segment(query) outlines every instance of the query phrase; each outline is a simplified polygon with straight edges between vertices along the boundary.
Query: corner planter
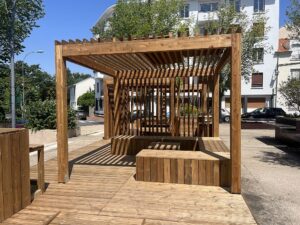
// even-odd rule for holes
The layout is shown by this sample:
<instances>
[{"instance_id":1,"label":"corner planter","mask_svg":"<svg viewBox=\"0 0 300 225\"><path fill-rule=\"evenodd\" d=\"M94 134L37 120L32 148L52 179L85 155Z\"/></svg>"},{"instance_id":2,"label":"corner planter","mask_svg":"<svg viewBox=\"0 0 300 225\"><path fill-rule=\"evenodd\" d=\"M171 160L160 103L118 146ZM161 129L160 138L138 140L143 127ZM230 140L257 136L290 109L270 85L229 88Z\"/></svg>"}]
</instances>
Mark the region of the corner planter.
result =
<instances>
[{"instance_id":1,"label":"corner planter","mask_svg":"<svg viewBox=\"0 0 300 225\"><path fill-rule=\"evenodd\" d=\"M77 128L69 129L68 132L68 137L70 138L80 136L81 133L80 128L81 127L75 127Z\"/></svg>"}]
</instances>

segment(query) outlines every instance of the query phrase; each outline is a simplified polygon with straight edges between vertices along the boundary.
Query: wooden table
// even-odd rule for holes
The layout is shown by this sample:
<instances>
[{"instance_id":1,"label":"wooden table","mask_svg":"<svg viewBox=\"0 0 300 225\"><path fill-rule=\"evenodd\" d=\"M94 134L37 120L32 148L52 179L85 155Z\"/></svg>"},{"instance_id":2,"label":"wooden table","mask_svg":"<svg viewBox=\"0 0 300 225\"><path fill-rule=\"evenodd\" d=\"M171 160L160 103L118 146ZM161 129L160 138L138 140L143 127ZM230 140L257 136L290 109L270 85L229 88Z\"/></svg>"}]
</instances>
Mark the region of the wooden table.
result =
<instances>
[{"instance_id":1,"label":"wooden table","mask_svg":"<svg viewBox=\"0 0 300 225\"><path fill-rule=\"evenodd\" d=\"M37 163L38 175L37 184L39 191L40 189L42 193L43 192L45 191L45 186L44 169L44 145L37 145L31 144L29 147L29 149L30 153L35 152L37 152Z\"/></svg>"}]
</instances>

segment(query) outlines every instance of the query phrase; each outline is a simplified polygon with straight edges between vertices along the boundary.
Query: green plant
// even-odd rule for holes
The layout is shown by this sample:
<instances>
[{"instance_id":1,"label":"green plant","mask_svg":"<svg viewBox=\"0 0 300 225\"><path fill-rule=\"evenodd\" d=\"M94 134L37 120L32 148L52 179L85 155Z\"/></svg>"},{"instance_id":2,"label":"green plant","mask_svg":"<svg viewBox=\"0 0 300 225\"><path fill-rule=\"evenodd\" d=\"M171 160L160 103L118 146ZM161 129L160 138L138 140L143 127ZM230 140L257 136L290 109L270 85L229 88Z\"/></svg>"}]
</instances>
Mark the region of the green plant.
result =
<instances>
[{"instance_id":1,"label":"green plant","mask_svg":"<svg viewBox=\"0 0 300 225\"><path fill-rule=\"evenodd\" d=\"M54 100L47 100L43 101L38 101L32 102L28 105L26 107L24 111L27 122L26 124L26 128L36 131L46 129L56 129L56 101ZM68 128L73 130L76 126L76 116L75 111L69 108L68 109Z\"/></svg>"},{"instance_id":2,"label":"green plant","mask_svg":"<svg viewBox=\"0 0 300 225\"><path fill-rule=\"evenodd\" d=\"M120 38L132 36L139 36L137 37L152 35L166 35L170 32L177 33L181 23L180 13L179 12L183 5L184 0L158 0L154 1L149 0L145 2L138 0L130 0L128 1L118 0L114 10L114 15L106 21L101 21L92 28L93 35L97 35L101 38L108 38L115 37ZM108 22L109 26L106 26Z\"/></svg>"},{"instance_id":3,"label":"green plant","mask_svg":"<svg viewBox=\"0 0 300 225\"><path fill-rule=\"evenodd\" d=\"M291 0L291 3L286 12L286 14L288 18L288 22L286 26L288 30L292 32L291 37L292 38L300 39L300 4L299 0Z\"/></svg>"},{"instance_id":4,"label":"green plant","mask_svg":"<svg viewBox=\"0 0 300 225\"><path fill-rule=\"evenodd\" d=\"M89 90L89 91L85 93L78 98L77 103L81 108L87 112L88 112L89 107L94 107L95 105L95 91L93 91Z\"/></svg>"},{"instance_id":5,"label":"green plant","mask_svg":"<svg viewBox=\"0 0 300 225\"><path fill-rule=\"evenodd\" d=\"M279 88L279 92L280 92L285 102L284 102L287 106L292 107L299 112L300 112L300 79L290 78L288 80L281 83Z\"/></svg>"}]
</instances>

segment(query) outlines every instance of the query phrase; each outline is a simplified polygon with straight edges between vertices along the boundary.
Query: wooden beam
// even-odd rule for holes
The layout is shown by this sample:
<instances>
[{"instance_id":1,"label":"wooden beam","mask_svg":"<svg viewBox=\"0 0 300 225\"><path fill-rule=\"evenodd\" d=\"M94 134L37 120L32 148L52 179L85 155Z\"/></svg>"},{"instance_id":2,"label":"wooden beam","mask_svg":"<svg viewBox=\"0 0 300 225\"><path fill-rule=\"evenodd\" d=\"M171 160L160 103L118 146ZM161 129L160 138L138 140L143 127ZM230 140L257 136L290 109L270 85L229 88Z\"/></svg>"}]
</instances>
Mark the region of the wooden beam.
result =
<instances>
[{"instance_id":1,"label":"wooden beam","mask_svg":"<svg viewBox=\"0 0 300 225\"><path fill-rule=\"evenodd\" d=\"M218 48L222 48L231 47L231 34L225 34L223 35L212 35L203 37L183 38L166 39L138 40L133 41L111 42L89 43L72 44L63 45L63 56L67 57L71 56L90 55L116 54L133 53L151 52L166 51L175 51L186 50L201 49Z\"/></svg>"},{"instance_id":2,"label":"wooden beam","mask_svg":"<svg viewBox=\"0 0 300 225\"><path fill-rule=\"evenodd\" d=\"M231 165L231 193L237 194L241 193L241 34L237 33L232 35L232 40L231 63L231 71L230 106L231 110L230 111L230 143Z\"/></svg>"},{"instance_id":3,"label":"wooden beam","mask_svg":"<svg viewBox=\"0 0 300 225\"><path fill-rule=\"evenodd\" d=\"M112 69L109 67L107 67L98 62L93 59L86 57L70 56L72 57L67 57L67 60L74 63L88 68L96 71L101 72L110 76L114 76L113 77L116 75L116 71Z\"/></svg>"},{"instance_id":4,"label":"wooden beam","mask_svg":"<svg viewBox=\"0 0 300 225\"><path fill-rule=\"evenodd\" d=\"M57 116L57 151L58 173L58 183L64 183L69 180L68 161L68 129L67 106L67 84L66 65L66 61L62 54L62 45L55 45L56 63L56 98L57 104L56 108Z\"/></svg>"},{"instance_id":5,"label":"wooden beam","mask_svg":"<svg viewBox=\"0 0 300 225\"><path fill-rule=\"evenodd\" d=\"M217 63L216 69L215 72L217 74L219 74L225 65L229 62L230 62L231 52L230 48L225 50L224 51L222 57L220 59Z\"/></svg>"}]
</instances>

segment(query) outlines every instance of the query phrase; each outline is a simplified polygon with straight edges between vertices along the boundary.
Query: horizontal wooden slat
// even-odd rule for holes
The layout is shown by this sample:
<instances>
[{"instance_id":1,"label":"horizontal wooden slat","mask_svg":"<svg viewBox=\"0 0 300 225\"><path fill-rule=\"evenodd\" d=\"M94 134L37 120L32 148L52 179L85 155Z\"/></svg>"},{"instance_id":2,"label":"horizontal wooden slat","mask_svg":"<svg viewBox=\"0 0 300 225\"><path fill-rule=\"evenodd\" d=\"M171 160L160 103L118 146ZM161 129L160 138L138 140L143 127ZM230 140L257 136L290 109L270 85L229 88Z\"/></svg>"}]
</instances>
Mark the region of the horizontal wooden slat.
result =
<instances>
[{"instance_id":1,"label":"horizontal wooden slat","mask_svg":"<svg viewBox=\"0 0 300 225\"><path fill-rule=\"evenodd\" d=\"M183 38L165 39L141 40L132 41L114 42L93 43L75 44L62 45L63 53L64 58L65 57L73 56L90 55L119 54L134 53L152 52L165 51L171 51L188 50L197 49L220 48L226 48L231 46L231 34L225 34L223 35L214 35L202 37Z\"/></svg>"}]
</instances>

